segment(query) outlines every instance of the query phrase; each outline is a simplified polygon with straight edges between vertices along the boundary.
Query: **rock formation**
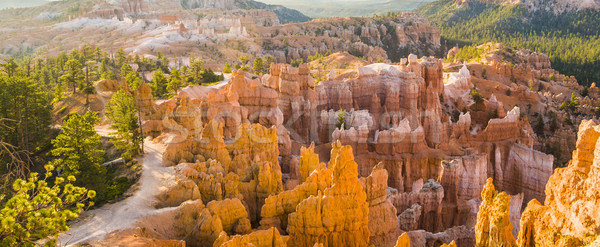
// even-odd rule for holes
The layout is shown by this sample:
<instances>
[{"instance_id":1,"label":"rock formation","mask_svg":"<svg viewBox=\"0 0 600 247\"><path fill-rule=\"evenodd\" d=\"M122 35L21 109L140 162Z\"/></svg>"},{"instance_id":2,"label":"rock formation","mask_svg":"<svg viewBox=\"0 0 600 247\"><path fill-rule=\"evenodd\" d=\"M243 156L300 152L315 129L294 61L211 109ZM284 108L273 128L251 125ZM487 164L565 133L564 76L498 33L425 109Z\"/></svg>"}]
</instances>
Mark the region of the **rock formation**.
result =
<instances>
[{"instance_id":1,"label":"rock formation","mask_svg":"<svg viewBox=\"0 0 600 247\"><path fill-rule=\"evenodd\" d=\"M416 204L420 205L422 209L419 222L419 229L424 229L428 231L434 232L442 230L442 202L444 195L444 188L432 179L431 179L424 183L420 180L416 181L412 188L414 190L409 193L399 193L396 191L389 196L389 199L396 208L398 212L403 212Z\"/></svg>"},{"instance_id":2,"label":"rock formation","mask_svg":"<svg viewBox=\"0 0 600 247\"><path fill-rule=\"evenodd\" d=\"M395 240L399 233L398 224L398 220L396 216L396 208L387 199L387 172L380 163L373 168L372 174L365 178L360 178L359 181L363 187L367 195L367 202L369 205L369 209L368 226L370 234L370 244L377 246L387 246Z\"/></svg>"},{"instance_id":3,"label":"rock formation","mask_svg":"<svg viewBox=\"0 0 600 247\"><path fill-rule=\"evenodd\" d=\"M516 242L512 232L512 226L510 220L509 210L510 206L510 196L503 192L497 192L494 187L490 177L481 193L482 201L477 217L477 224L475 227L475 234L476 242L475 246L516 246Z\"/></svg>"},{"instance_id":4,"label":"rock formation","mask_svg":"<svg viewBox=\"0 0 600 247\"><path fill-rule=\"evenodd\" d=\"M222 232L218 239L214 242L213 246L226 247L249 246L262 247L285 247L287 239L286 237L280 235L278 231L274 228L271 228L267 230L258 230L253 232L246 235L237 235L230 237L224 232Z\"/></svg>"},{"instance_id":5,"label":"rock formation","mask_svg":"<svg viewBox=\"0 0 600 247\"><path fill-rule=\"evenodd\" d=\"M290 235L288 246L312 246L316 243L321 243L325 246L340 246L345 245L368 246L369 240L369 233L368 224L369 210L366 194L359 182L357 165L353 158L352 149L348 146L341 146L339 142L332 147L330 165L332 172L332 185L316 195L309 197L298 204L295 212L289 215L288 231Z\"/></svg>"},{"instance_id":6,"label":"rock formation","mask_svg":"<svg viewBox=\"0 0 600 247\"><path fill-rule=\"evenodd\" d=\"M144 133L166 146L162 162L176 174L156 199L157 214L141 220L135 228L124 231L117 236L128 238L144 230L142 242L177 240L192 246L394 246L480 246L551 245L558 242L574 245L585 245L597 240L596 208L594 150L599 128L588 122L583 126L573 161L568 168L558 170L553 177L553 157L538 151L548 149L539 142L548 136L543 126L529 123L530 116L547 122L546 109L556 108L552 100L566 98L545 96L521 85L521 78L545 74L551 70L545 56L521 51L513 56L525 65L509 68L501 64L452 64L446 68L440 59L410 55L396 64L374 63L372 58L359 59L349 67L331 69L327 78L315 76L317 63L292 65L272 63L267 74L234 71L228 81L209 86L190 85L168 100L153 102L150 87L144 83L134 93L142 118ZM364 22L356 33L336 29L322 30L320 36L337 35L354 44L355 35L374 44L386 39L392 26L375 22ZM301 36L316 30L315 22L274 28L288 35L306 31ZM228 23L236 27L252 27L245 19L221 19L220 24ZM572 91L567 80L564 84L549 82L540 86ZM218 34L229 29L203 21L200 28L209 28ZM283 59L300 56L302 49L289 48ZM399 40L409 40L404 35L412 30L393 31ZM570 116L556 109L557 123ZM489 69L489 79L477 78L483 68ZM358 46L365 51L378 53L367 44ZM552 134L557 138L571 134L562 130ZM514 74L517 79L515 85L505 76ZM111 88L112 84L105 80L99 87ZM276 38L264 37L266 47ZM526 210L522 212L523 201L531 201ZM506 95L509 87L512 91L517 96ZM580 102L595 103L589 98ZM519 100L533 105L525 107ZM391 21L401 25L402 19ZM346 21L361 20L349 17Z\"/></svg>"},{"instance_id":7,"label":"rock formation","mask_svg":"<svg viewBox=\"0 0 600 247\"><path fill-rule=\"evenodd\" d=\"M521 218L521 227L517 242L521 246L538 246L551 245L576 246L589 245L597 239L598 230L600 226L600 191L597 185L600 174L600 158L596 156L599 148L597 141L600 136L599 127L594 121L582 121L579 128L576 151L574 151L572 159L566 168L557 168L546 185L546 199L543 205L537 200L530 201L524 211Z\"/></svg>"}]
</instances>

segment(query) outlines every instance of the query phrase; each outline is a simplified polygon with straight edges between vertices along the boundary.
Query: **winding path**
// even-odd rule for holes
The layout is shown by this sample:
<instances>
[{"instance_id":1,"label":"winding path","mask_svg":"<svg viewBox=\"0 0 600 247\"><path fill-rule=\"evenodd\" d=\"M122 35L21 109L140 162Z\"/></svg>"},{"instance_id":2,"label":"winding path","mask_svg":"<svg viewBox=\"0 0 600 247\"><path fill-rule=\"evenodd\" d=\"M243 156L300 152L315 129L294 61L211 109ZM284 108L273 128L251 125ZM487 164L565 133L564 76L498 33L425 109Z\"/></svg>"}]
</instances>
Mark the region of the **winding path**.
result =
<instances>
[{"instance_id":1,"label":"winding path","mask_svg":"<svg viewBox=\"0 0 600 247\"><path fill-rule=\"evenodd\" d=\"M136 221L141 218L159 212L153 206L157 195L175 181L173 167L162 167L162 154L164 150L163 145L154 143L148 138L145 141L145 154L142 160L142 173L139 182L139 187L132 196L113 204L106 204L100 208L84 212L80 217L80 221L73 224L68 232L60 235L59 240L60 245L72 246L87 241L95 239L102 239L107 234L116 230L125 229L133 227ZM107 129L99 126L96 131L102 136L108 134Z\"/></svg>"}]
</instances>

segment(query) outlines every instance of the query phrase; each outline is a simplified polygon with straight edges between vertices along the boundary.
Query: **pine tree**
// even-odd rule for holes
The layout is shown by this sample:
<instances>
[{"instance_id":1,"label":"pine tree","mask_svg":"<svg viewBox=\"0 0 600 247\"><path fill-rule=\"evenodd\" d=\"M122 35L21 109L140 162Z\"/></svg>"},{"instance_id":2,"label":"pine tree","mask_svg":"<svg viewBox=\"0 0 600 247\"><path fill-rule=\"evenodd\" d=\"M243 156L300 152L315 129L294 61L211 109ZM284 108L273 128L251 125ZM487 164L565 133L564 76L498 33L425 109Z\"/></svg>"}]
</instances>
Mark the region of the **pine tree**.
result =
<instances>
[{"instance_id":1,"label":"pine tree","mask_svg":"<svg viewBox=\"0 0 600 247\"><path fill-rule=\"evenodd\" d=\"M140 85L142 84L143 80L139 75L137 72L133 72L133 71L127 74L124 79L125 79L126 82L128 87L133 90L137 90Z\"/></svg>"},{"instance_id":2,"label":"pine tree","mask_svg":"<svg viewBox=\"0 0 600 247\"><path fill-rule=\"evenodd\" d=\"M133 72L133 68L128 64L122 64L124 65L120 66L120 73L119 75L123 78L125 78L129 73Z\"/></svg>"},{"instance_id":3,"label":"pine tree","mask_svg":"<svg viewBox=\"0 0 600 247\"><path fill-rule=\"evenodd\" d=\"M166 90L168 82L163 73L162 74L162 70L159 69L154 72L153 77L153 93L156 98L162 97L166 94Z\"/></svg>"},{"instance_id":4,"label":"pine tree","mask_svg":"<svg viewBox=\"0 0 600 247\"><path fill-rule=\"evenodd\" d=\"M61 233L69 230L68 221L76 219L86 207L92 206L94 202L86 202L96 196L95 191L80 187L73 186L72 182L76 181L75 176L68 176L66 181L63 177L56 178L52 186L47 181L52 175L54 169L53 165L45 165L46 172L43 180L40 180L37 173L31 173L26 180L18 179L13 183L14 195L7 200L0 208L0 246L38 246L37 240L46 239L46 246L56 246L57 237ZM0 195L0 201L4 200L5 195Z\"/></svg>"},{"instance_id":5,"label":"pine tree","mask_svg":"<svg viewBox=\"0 0 600 247\"><path fill-rule=\"evenodd\" d=\"M63 177L71 175L81 178L79 174L86 174L86 178L92 176L101 170L101 163L105 161L103 157L104 152L101 148L100 136L96 132L93 126L100 121L96 113L89 111L84 115L76 113L70 115L67 119L63 121L62 132L56 138L51 141L54 148L50 153L54 156L59 157L51 162L52 165L63 172Z\"/></svg>"},{"instance_id":6,"label":"pine tree","mask_svg":"<svg viewBox=\"0 0 600 247\"><path fill-rule=\"evenodd\" d=\"M191 64L190 69L191 70L190 73L192 80L194 84L200 84L202 80L202 76L204 69L204 62L201 58L199 59L194 59Z\"/></svg>"},{"instance_id":7,"label":"pine tree","mask_svg":"<svg viewBox=\"0 0 600 247\"><path fill-rule=\"evenodd\" d=\"M0 75L0 115L0 119L7 119L0 127L0 139L23 150L33 151L48 141L47 132L51 122L51 95L42 84L26 76L22 70L16 69L13 77L5 77Z\"/></svg>"},{"instance_id":8,"label":"pine tree","mask_svg":"<svg viewBox=\"0 0 600 247\"><path fill-rule=\"evenodd\" d=\"M127 60L125 55L125 51L121 48L117 51L117 62L116 66L119 68L123 66L127 61L125 60Z\"/></svg>"},{"instance_id":9,"label":"pine tree","mask_svg":"<svg viewBox=\"0 0 600 247\"><path fill-rule=\"evenodd\" d=\"M122 89L115 93L111 99L107 104L106 109L106 115L112 122L111 128L117 132L112 133L113 137L112 142L119 150L126 150L122 157L126 160L130 160L141 151L142 137L138 120L137 108L133 96Z\"/></svg>"},{"instance_id":10,"label":"pine tree","mask_svg":"<svg viewBox=\"0 0 600 247\"><path fill-rule=\"evenodd\" d=\"M260 57L256 57L253 63L253 69L254 73L259 74L264 72L264 62L262 58Z\"/></svg>"},{"instance_id":11,"label":"pine tree","mask_svg":"<svg viewBox=\"0 0 600 247\"><path fill-rule=\"evenodd\" d=\"M86 84L84 89L83 91L86 95L86 105L89 105L89 96L90 94L94 94L95 91L92 82L96 79L97 73L96 74L97 67L94 61L88 61L87 63L86 61L85 72L85 80Z\"/></svg>"},{"instance_id":12,"label":"pine tree","mask_svg":"<svg viewBox=\"0 0 600 247\"><path fill-rule=\"evenodd\" d=\"M228 62L226 62L224 67L222 71L224 73L230 73L232 72L232 68L230 63Z\"/></svg>"},{"instance_id":13,"label":"pine tree","mask_svg":"<svg viewBox=\"0 0 600 247\"><path fill-rule=\"evenodd\" d=\"M178 91L181 86L181 79L179 73L180 72L176 69L173 69L173 70L170 76L168 85L167 86L167 90L168 92L170 97L177 95Z\"/></svg>"},{"instance_id":14,"label":"pine tree","mask_svg":"<svg viewBox=\"0 0 600 247\"><path fill-rule=\"evenodd\" d=\"M160 52L158 52L157 55L157 67L163 70L163 73L169 73L169 63L170 63L169 59Z\"/></svg>"},{"instance_id":15,"label":"pine tree","mask_svg":"<svg viewBox=\"0 0 600 247\"><path fill-rule=\"evenodd\" d=\"M59 83L58 82L55 86L54 91L54 97L53 104L58 102L64 98L64 91L63 86Z\"/></svg>"},{"instance_id":16,"label":"pine tree","mask_svg":"<svg viewBox=\"0 0 600 247\"><path fill-rule=\"evenodd\" d=\"M340 129L343 127L345 128L346 120L346 114L344 110L340 108L340 112L338 114L337 120L336 127Z\"/></svg>"},{"instance_id":17,"label":"pine tree","mask_svg":"<svg viewBox=\"0 0 600 247\"><path fill-rule=\"evenodd\" d=\"M106 60L102 60L102 61L101 65L99 69L100 79L103 79L116 80L116 78L115 74L110 71L108 67L108 64Z\"/></svg>"},{"instance_id":18,"label":"pine tree","mask_svg":"<svg viewBox=\"0 0 600 247\"><path fill-rule=\"evenodd\" d=\"M61 77L61 81L65 82L67 85L72 87L73 89L73 93L75 93L78 86L80 86L83 81L85 76L84 75L81 63L76 59L72 58L67 61L65 65L66 69L65 73Z\"/></svg>"},{"instance_id":19,"label":"pine tree","mask_svg":"<svg viewBox=\"0 0 600 247\"><path fill-rule=\"evenodd\" d=\"M241 67L240 68L245 71L249 71L250 69L248 65L247 65L249 60L247 56L242 55L242 56L239 57L239 60L241 64Z\"/></svg>"}]
</instances>

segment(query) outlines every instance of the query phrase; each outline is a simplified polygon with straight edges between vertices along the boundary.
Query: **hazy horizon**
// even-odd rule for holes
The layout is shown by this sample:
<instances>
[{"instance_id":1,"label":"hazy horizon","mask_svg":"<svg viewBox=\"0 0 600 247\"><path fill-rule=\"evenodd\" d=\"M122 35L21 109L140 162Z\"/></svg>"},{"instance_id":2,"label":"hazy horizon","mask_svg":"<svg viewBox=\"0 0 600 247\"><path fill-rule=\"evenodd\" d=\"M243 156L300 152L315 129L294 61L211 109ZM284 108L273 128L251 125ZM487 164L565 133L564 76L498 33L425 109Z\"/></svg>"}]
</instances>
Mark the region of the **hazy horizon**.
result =
<instances>
[{"instance_id":1,"label":"hazy horizon","mask_svg":"<svg viewBox=\"0 0 600 247\"><path fill-rule=\"evenodd\" d=\"M0 9L12 8L16 8L33 7L45 4L46 3L50 2L50 0L4 0L0 1Z\"/></svg>"}]
</instances>

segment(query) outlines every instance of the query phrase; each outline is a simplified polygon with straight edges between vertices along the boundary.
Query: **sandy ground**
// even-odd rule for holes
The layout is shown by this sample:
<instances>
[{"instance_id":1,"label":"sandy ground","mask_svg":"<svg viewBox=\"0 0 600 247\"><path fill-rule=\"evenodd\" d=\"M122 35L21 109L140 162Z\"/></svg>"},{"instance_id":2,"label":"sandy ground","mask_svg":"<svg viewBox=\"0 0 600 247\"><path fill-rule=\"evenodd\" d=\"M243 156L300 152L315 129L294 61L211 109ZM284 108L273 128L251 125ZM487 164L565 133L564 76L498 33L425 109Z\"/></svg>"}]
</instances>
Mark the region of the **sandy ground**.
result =
<instances>
[{"instance_id":1,"label":"sandy ground","mask_svg":"<svg viewBox=\"0 0 600 247\"><path fill-rule=\"evenodd\" d=\"M59 244L69 246L95 239L102 239L106 234L116 230L130 228L138 219L158 212L153 206L155 201L155 197L175 181L173 167L162 167L162 155L164 148L161 144L154 143L149 139L145 139L145 154L141 160L143 164L142 173L139 183L139 188L132 196L113 204L109 204L105 205L100 208L85 212L79 217L80 221L72 225L67 233L60 235L59 240ZM108 129L100 126L97 130L100 135L106 136Z\"/></svg>"}]
</instances>

